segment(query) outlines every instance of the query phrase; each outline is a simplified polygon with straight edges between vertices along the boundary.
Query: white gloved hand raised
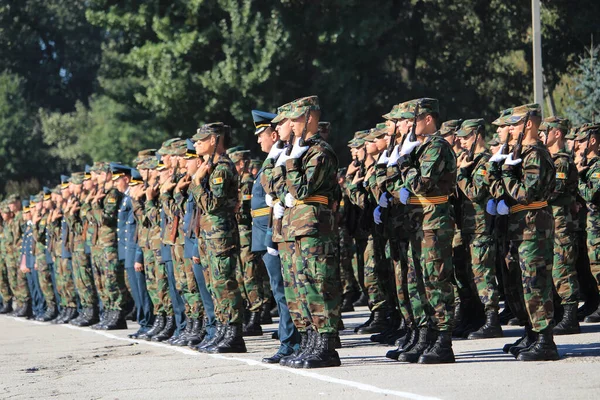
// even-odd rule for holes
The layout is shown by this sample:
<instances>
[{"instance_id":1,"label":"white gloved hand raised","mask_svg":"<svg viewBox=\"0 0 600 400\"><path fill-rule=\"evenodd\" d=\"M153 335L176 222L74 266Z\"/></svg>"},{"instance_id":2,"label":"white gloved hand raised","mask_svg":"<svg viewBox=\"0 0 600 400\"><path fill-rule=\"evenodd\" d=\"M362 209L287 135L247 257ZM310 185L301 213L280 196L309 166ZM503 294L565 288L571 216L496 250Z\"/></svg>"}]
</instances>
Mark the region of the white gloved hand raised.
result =
<instances>
[{"instance_id":1,"label":"white gloved hand raised","mask_svg":"<svg viewBox=\"0 0 600 400\"><path fill-rule=\"evenodd\" d=\"M301 157L309 148L309 146L300 146L299 144L300 138L296 138L294 145L290 154L289 158L296 159Z\"/></svg>"},{"instance_id":2,"label":"white gloved hand raised","mask_svg":"<svg viewBox=\"0 0 600 400\"><path fill-rule=\"evenodd\" d=\"M273 208L273 217L276 219L281 219L283 216L285 211L285 207L278 202L278 203L275 204Z\"/></svg>"},{"instance_id":3,"label":"white gloved hand raised","mask_svg":"<svg viewBox=\"0 0 600 400\"><path fill-rule=\"evenodd\" d=\"M389 167L394 165L397 164L400 158L400 150L399 145L396 145L393 150L389 158L387 165Z\"/></svg>"},{"instance_id":4,"label":"white gloved hand raised","mask_svg":"<svg viewBox=\"0 0 600 400\"><path fill-rule=\"evenodd\" d=\"M499 162L504 160L509 157L507 156L509 155L503 154L504 150L505 152L506 144L502 144L502 145L498 151L490 158L490 162Z\"/></svg>"},{"instance_id":5,"label":"white gloved hand raised","mask_svg":"<svg viewBox=\"0 0 600 400\"><path fill-rule=\"evenodd\" d=\"M281 147L283 148L278 148L277 144L278 143L274 144L268 154L267 159L271 159L276 160L285 149L285 146Z\"/></svg>"},{"instance_id":6,"label":"white gloved hand raised","mask_svg":"<svg viewBox=\"0 0 600 400\"><path fill-rule=\"evenodd\" d=\"M402 145L402 147L400 151L400 156L405 156L411 153L421 144L418 140L412 141L410 141L410 138L406 138L406 139Z\"/></svg>"},{"instance_id":7,"label":"white gloved hand raised","mask_svg":"<svg viewBox=\"0 0 600 400\"><path fill-rule=\"evenodd\" d=\"M288 192L285 196L285 206L289 208L291 208L295 206L295 203L296 199L289 193Z\"/></svg>"},{"instance_id":8,"label":"white gloved hand raised","mask_svg":"<svg viewBox=\"0 0 600 400\"><path fill-rule=\"evenodd\" d=\"M388 161L387 150L384 150L379 157L377 161L377 164L380 165L387 165Z\"/></svg>"},{"instance_id":9,"label":"white gloved hand raised","mask_svg":"<svg viewBox=\"0 0 600 400\"><path fill-rule=\"evenodd\" d=\"M522 159L521 158L513 159L513 155L511 152L506 159L505 161L505 165L510 165L512 166L520 164L522 161Z\"/></svg>"},{"instance_id":10,"label":"white gloved hand raised","mask_svg":"<svg viewBox=\"0 0 600 400\"><path fill-rule=\"evenodd\" d=\"M270 194L266 194L265 197L265 201L268 207L272 207L273 205L273 198Z\"/></svg>"},{"instance_id":11,"label":"white gloved hand raised","mask_svg":"<svg viewBox=\"0 0 600 400\"><path fill-rule=\"evenodd\" d=\"M288 156L285 152L282 152L279 156L275 165L277 167L284 165L287 160L291 158L292 157Z\"/></svg>"}]
</instances>

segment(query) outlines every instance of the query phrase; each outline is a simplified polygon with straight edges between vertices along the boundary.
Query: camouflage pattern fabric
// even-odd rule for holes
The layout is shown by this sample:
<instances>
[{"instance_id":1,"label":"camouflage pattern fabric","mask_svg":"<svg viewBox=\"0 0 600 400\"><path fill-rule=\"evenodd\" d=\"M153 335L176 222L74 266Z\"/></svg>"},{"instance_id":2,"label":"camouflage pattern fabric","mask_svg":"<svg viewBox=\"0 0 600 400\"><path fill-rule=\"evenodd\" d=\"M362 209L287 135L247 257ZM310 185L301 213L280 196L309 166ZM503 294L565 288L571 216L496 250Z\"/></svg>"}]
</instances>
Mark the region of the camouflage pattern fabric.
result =
<instances>
[{"instance_id":1,"label":"camouflage pattern fabric","mask_svg":"<svg viewBox=\"0 0 600 400\"><path fill-rule=\"evenodd\" d=\"M11 288L9 278L9 273L7 259L7 245L4 232L6 224L0 225L0 294L4 303L7 304L11 303L13 298L13 294Z\"/></svg>"},{"instance_id":2,"label":"camouflage pattern fabric","mask_svg":"<svg viewBox=\"0 0 600 400\"><path fill-rule=\"evenodd\" d=\"M82 308L92 308L96 306L98 300L93 276L90 256L85 253L85 241L84 222L88 212L92 209L90 204L79 204L79 210L74 212L67 217L72 246L71 250L74 275L74 282L81 304Z\"/></svg>"},{"instance_id":3,"label":"camouflage pattern fabric","mask_svg":"<svg viewBox=\"0 0 600 400\"><path fill-rule=\"evenodd\" d=\"M35 261L41 290L48 308L53 309L57 306L52 278L52 267L48 262L46 251L47 251L47 240L49 236L46 231L47 219L44 217L33 226L33 232L35 244Z\"/></svg>"},{"instance_id":4,"label":"camouflage pattern fabric","mask_svg":"<svg viewBox=\"0 0 600 400\"><path fill-rule=\"evenodd\" d=\"M598 286L600 289L600 157L595 157L588 161L589 168L580 174L580 179L578 187L581 197L586 201L587 207L587 250L590 263L590 270L595 279Z\"/></svg>"}]
</instances>

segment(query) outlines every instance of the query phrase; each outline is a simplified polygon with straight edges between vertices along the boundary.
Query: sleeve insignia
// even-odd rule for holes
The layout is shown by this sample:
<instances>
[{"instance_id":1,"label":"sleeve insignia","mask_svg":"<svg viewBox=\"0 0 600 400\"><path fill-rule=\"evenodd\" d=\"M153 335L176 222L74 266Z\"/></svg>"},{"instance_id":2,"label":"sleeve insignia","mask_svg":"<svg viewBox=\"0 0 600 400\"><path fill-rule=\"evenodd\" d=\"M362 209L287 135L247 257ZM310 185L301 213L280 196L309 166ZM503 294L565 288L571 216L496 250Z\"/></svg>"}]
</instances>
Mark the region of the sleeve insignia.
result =
<instances>
[{"instance_id":1,"label":"sleeve insignia","mask_svg":"<svg viewBox=\"0 0 600 400\"><path fill-rule=\"evenodd\" d=\"M557 172L556 174L556 178L559 179L566 179L566 173L562 172Z\"/></svg>"},{"instance_id":2,"label":"sleeve insignia","mask_svg":"<svg viewBox=\"0 0 600 400\"><path fill-rule=\"evenodd\" d=\"M221 177L216 178L212 179L212 183L215 185L224 183L223 182L223 178Z\"/></svg>"}]
</instances>

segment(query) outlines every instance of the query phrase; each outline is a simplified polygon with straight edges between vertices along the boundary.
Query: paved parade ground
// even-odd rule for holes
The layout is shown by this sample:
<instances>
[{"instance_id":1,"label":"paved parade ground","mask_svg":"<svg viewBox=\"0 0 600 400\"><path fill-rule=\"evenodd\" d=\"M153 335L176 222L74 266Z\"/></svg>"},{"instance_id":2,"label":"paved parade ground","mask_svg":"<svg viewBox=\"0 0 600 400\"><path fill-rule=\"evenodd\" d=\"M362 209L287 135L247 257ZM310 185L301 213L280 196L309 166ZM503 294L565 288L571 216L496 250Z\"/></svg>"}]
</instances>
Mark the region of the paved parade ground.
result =
<instances>
[{"instance_id":1,"label":"paved parade ground","mask_svg":"<svg viewBox=\"0 0 600 400\"><path fill-rule=\"evenodd\" d=\"M0 399L53 398L76 399L165 399L188 398L211 399L256 399L329 398L352 399L381 398L430 399L597 399L600 392L600 324L582 324L582 334L555 338L561 357L559 362L531 363L519 362L501 352L503 344L514 341L522 332L522 328L504 327L506 338L472 341L462 340L453 342L457 363L449 365L411 365L394 362L383 357L388 348L371 342L368 335L355 335L351 329L369 317L366 308L359 308L356 312L345 314L346 329L342 334L343 348L339 350L343 365L339 368L300 370L262 364L260 359L275 352L278 343L270 338L277 325L267 325L263 337L246 338L249 353L230 355L206 355L185 348L128 339L127 334L137 329L137 324L129 323L130 330L101 332L64 325L59 326L0 316Z\"/></svg>"}]
</instances>

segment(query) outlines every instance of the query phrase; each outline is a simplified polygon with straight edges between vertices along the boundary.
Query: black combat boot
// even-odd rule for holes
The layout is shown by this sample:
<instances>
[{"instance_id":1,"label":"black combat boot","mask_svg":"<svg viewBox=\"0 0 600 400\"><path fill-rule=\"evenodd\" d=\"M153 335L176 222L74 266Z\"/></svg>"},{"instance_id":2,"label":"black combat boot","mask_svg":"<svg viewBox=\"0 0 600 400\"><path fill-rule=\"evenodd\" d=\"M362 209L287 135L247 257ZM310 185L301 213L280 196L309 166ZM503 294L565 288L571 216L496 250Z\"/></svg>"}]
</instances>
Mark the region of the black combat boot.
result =
<instances>
[{"instance_id":1,"label":"black combat boot","mask_svg":"<svg viewBox=\"0 0 600 400\"><path fill-rule=\"evenodd\" d=\"M355 311L353 304L356 301L360 298L360 293L358 292L348 292L343 295L341 307L341 312L351 312Z\"/></svg>"},{"instance_id":2,"label":"black combat boot","mask_svg":"<svg viewBox=\"0 0 600 400\"><path fill-rule=\"evenodd\" d=\"M72 319L68 322L71 325L78 326L79 322L84 318L87 312L87 310L85 307L78 315L76 318Z\"/></svg>"},{"instance_id":3,"label":"black combat boot","mask_svg":"<svg viewBox=\"0 0 600 400\"><path fill-rule=\"evenodd\" d=\"M288 360L285 366L296 368L298 368L302 366L304 359L314 352L317 345L319 336L317 332L310 328L307 332L307 340L304 349L298 353L298 355Z\"/></svg>"},{"instance_id":4,"label":"black combat boot","mask_svg":"<svg viewBox=\"0 0 600 400\"><path fill-rule=\"evenodd\" d=\"M150 329L146 332L139 335L138 334L138 339L143 340L149 341L154 336L161 332L164 328L166 322L165 319L165 314L155 315L155 319L154 323Z\"/></svg>"},{"instance_id":5,"label":"black combat boot","mask_svg":"<svg viewBox=\"0 0 600 400\"><path fill-rule=\"evenodd\" d=\"M515 317L511 310L510 309L506 304L503 310L503 311L499 313L499 320L501 325L507 325L509 320Z\"/></svg>"},{"instance_id":6,"label":"black combat boot","mask_svg":"<svg viewBox=\"0 0 600 400\"><path fill-rule=\"evenodd\" d=\"M64 318L66 311L67 313L67 309L66 307L62 307L56 317L49 322L52 324L57 324L61 323L60 321Z\"/></svg>"},{"instance_id":7,"label":"black combat boot","mask_svg":"<svg viewBox=\"0 0 600 400\"><path fill-rule=\"evenodd\" d=\"M44 322L48 322L53 320L54 319L58 316L58 311L56 305L52 306L54 307L48 307L45 313L40 320L40 321Z\"/></svg>"},{"instance_id":8,"label":"black combat boot","mask_svg":"<svg viewBox=\"0 0 600 400\"><path fill-rule=\"evenodd\" d=\"M207 352L206 349L221 341L226 333L226 326L218 322L215 332L214 336L210 339L207 335L201 343L193 348L198 351L203 353Z\"/></svg>"},{"instance_id":9,"label":"black combat boot","mask_svg":"<svg viewBox=\"0 0 600 400\"><path fill-rule=\"evenodd\" d=\"M529 348L518 353L517 360L522 361L555 361L560 359L556 345L553 340L552 326L550 326L539 333L536 341Z\"/></svg>"},{"instance_id":10,"label":"black combat boot","mask_svg":"<svg viewBox=\"0 0 600 400\"><path fill-rule=\"evenodd\" d=\"M233 324L226 327L224 336L221 340L213 345L206 348L206 352L211 353L247 353L246 345L242 336L242 328L241 324Z\"/></svg>"},{"instance_id":11,"label":"black combat boot","mask_svg":"<svg viewBox=\"0 0 600 400\"><path fill-rule=\"evenodd\" d=\"M190 321L192 326L190 333L187 338L187 346L193 346L198 344L202 341L205 334L206 334L205 325L200 317L192 321Z\"/></svg>"},{"instance_id":12,"label":"black combat boot","mask_svg":"<svg viewBox=\"0 0 600 400\"><path fill-rule=\"evenodd\" d=\"M279 364L283 366L288 366L288 363L297 357L303 352L305 351L310 339L309 335L309 331L305 331L303 332L299 332L300 336L300 343L298 349L291 354L280 357Z\"/></svg>"},{"instance_id":13,"label":"black combat boot","mask_svg":"<svg viewBox=\"0 0 600 400\"><path fill-rule=\"evenodd\" d=\"M295 363L291 366L295 368L318 368L334 367L342 365L339 356L339 355L335 349L335 334L329 333L325 333L321 334L315 333L316 337L314 348L314 350L304 358L301 366Z\"/></svg>"},{"instance_id":14,"label":"black combat boot","mask_svg":"<svg viewBox=\"0 0 600 400\"><path fill-rule=\"evenodd\" d=\"M582 306L578 309L577 314L578 321L584 321L585 317L595 312L598 308L600 304L599 299L596 297L592 299L587 299Z\"/></svg>"},{"instance_id":15,"label":"black combat boot","mask_svg":"<svg viewBox=\"0 0 600 400\"><path fill-rule=\"evenodd\" d=\"M96 307L92 307L90 308L84 309L84 315L82 319L80 319L77 326L84 327L86 327L91 326L95 324L99 321L98 312L99 312L97 308Z\"/></svg>"},{"instance_id":16,"label":"black combat boot","mask_svg":"<svg viewBox=\"0 0 600 400\"><path fill-rule=\"evenodd\" d=\"M421 355L418 360L418 364L431 364L454 363L455 359L452 347L452 335L450 331L443 331L438 334L436 342Z\"/></svg>"},{"instance_id":17,"label":"black combat boot","mask_svg":"<svg viewBox=\"0 0 600 400\"><path fill-rule=\"evenodd\" d=\"M270 302L269 302L262 305L259 317L260 317L259 322L261 324L265 324L265 325L274 323L271 314L271 309Z\"/></svg>"},{"instance_id":18,"label":"black combat boot","mask_svg":"<svg viewBox=\"0 0 600 400\"><path fill-rule=\"evenodd\" d=\"M32 316L31 303L32 302L28 301L14 314L15 317L24 318L29 318Z\"/></svg>"},{"instance_id":19,"label":"black combat boot","mask_svg":"<svg viewBox=\"0 0 600 400\"><path fill-rule=\"evenodd\" d=\"M418 334L418 329L409 328L407 333L406 338L402 343L399 343L397 348L389 351L386 354L386 358L397 360L400 354L409 350L417 344L419 335Z\"/></svg>"},{"instance_id":20,"label":"black combat boot","mask_svg":"<svg viewBox=\"0 0 600 400\"><path fill-rule=\"evenodd\" d=\"M372 318L371 322L367 325L363 326L356 330L356 333L361 334L367 334L380 333L390 327L390 321L386 314L388 314L383 310L377 310L372 313Z\"/></svg>"},{"instance_id":21,"label":"black combat boot","mask_svg":"<svg viewBox=\"0 0 600 400\"><path fill-rule=\"evenodd\" d=\"M63 323L68 323L72 320L76 319L79 314L76 307L69 307L64 318L63 319Z\"/></svg>"},{"instance_id":22,"label":"black combat boot","mask_svg":"<svg viewBox=\"0 0 600 400\"><path fill-rule=\"evenodd\" d=\"M175 338L171 337L171 341L169 344L177 346L187 346L188 340L191 335L193 327L193 323L191 319L187 318L186 322L186 326L183 332L181 332L179 336Z\"/></svg>"},{"instance_id":23,"label":"black combat boot","mask_svg":"<svg viewBox=\"0 0 600 400\"><path fill-rule=\"evenodd\" d=\"M5 301L2 307L1 309L0 307L0 314L7 314L11 313L13 309L10 301Z\"/></svg>"},{"instance_id":24,"label":"black combat boot","mask_svg":"<svg viewBox=\"0 0 600 400\"><path fill-rule=\"evenodd\" d=\"M91 326L92 329L97 330L101 330L106 324L106 323L109 318L111 312L109 311L110 310L104 309L100 318L99 322Z\"/></svg>"},{"instance_id":25,"label":"black combat boot","mask_svg":"<svg viewBox=\"0 0 600 400\"><path fill-rule=\"evenodd\" d=\"M594 312L585 317L584 322L589 323L596 323L600 322L600 305Z\"/></svg>"},{"instance_id":26,"label":"black combat boot","mask_svg":"<svg viewBox=\"0 0 600 400\"><path fill-rule=\"evenodd\" d=\"M579 323L577 317L577 303L573 304L567 304L563 306L564 310L563 317L561 321L554 327L553 332L554 335L562 335L577 334L581 332Z\"/></svg>"},{"instance_id":27,"label":"black combat boot","mask_svg":"<svg viewBox=\"0 0 600 400\"><path fill-rule=\"evenodd\" d=\"M499 321L499 317L497 311L490 311L492 310L486 312L486 321L484 325L476 331L472 332L468 335L468 339L477 339L494 338L498 338L503 337L502 329Z\"/></svg>"},{"instance_id":28,"label":"black combat boot","mask_svg":"<svg viewBox=\"0 0 600 400\"><path fill-rule=\"evenodd\" d=\"M261 312L251 312L247 323L243 327L243 336L261 336L263 333L262 328L260 324L262 319Z\"/></svg>"},{"instance_id":29,"label":"black combat boot","mask_svg":"<svg viewBox=\"0 0 600 400\"><path fill-rule=\"evenodd\" d=\"M525 331L523 336L513 343L504 345L503 352L512 354L516 357L519 352L527 348L533 344L537 339L537 333L533 332L530 326L526 324Z\"/></svg>"},{"instance_id":30,"label":"black combat boot","mask_svg":"<svg viewBox=\"0 0 600 400\"><path fill-rule=\"evenodd\" d=\"M378 334L372 335L370 338L371 341L380 343L386 345L394 344L397 339L406 335L406 326L403 318L399 318L397 315L393 315L390 319L390 324L389 328Z\"/></svg>"},{"instance_id":31,"label":"black combat boot","mask_svg":"<svg viewBox=\"0 0 600 400\"><path fill-rule=\"evenodd\" d=\"M430 347L434 344L437 339L438 332L430 328L426 327L420 327L418 334L418 340L416 344L409 350L400 353L397 360L401 362L417 363L421 355Z\"/></svg>"},{"instance_id":32,"label":"black combat boot","mask_svg":"<svg viewBox=\"0 0 600 400\"><path fill-rule=\"evenodd\" d=\"M271 317L279 317L279 311L277 306L275 304L275 307L271 308L270 312L269 313Z\"/></svg>"},{"instance_id":33,"label":"black combat boot","mask_svg":"<svg viewBox=\"0 0 600 400\"><path fill-rule=\"evenodd\" d=\"M152 337L150 341L157 342L162 342L167 340L171 338L175 332L176 329L175 318L174 316L167 316L165 322L164 328L157 334Z\"/></svg>"},{"instance_id":34,"label":"black combat boot","mask_svg":"<svg viewBox=\"0 0 600 400\"><path fill-rule=\"evenodd\" d=\"M108 319L106 323L102 329L105 330L120 330L127 329L127 325L126 321L125 316L121 310L113 310L112 313L112 318Z\"/></svg>"},{"instance_id":35,"label":"black combat boot","mask_svg":"<svg viewBox=\"0 0 600 400\"><path fill-rule=\"evenodd\" d=\"M367 306L368 304L368 297L363 291L360 296L353 304L354 307Z\"/></svg>"}]
</instances>

